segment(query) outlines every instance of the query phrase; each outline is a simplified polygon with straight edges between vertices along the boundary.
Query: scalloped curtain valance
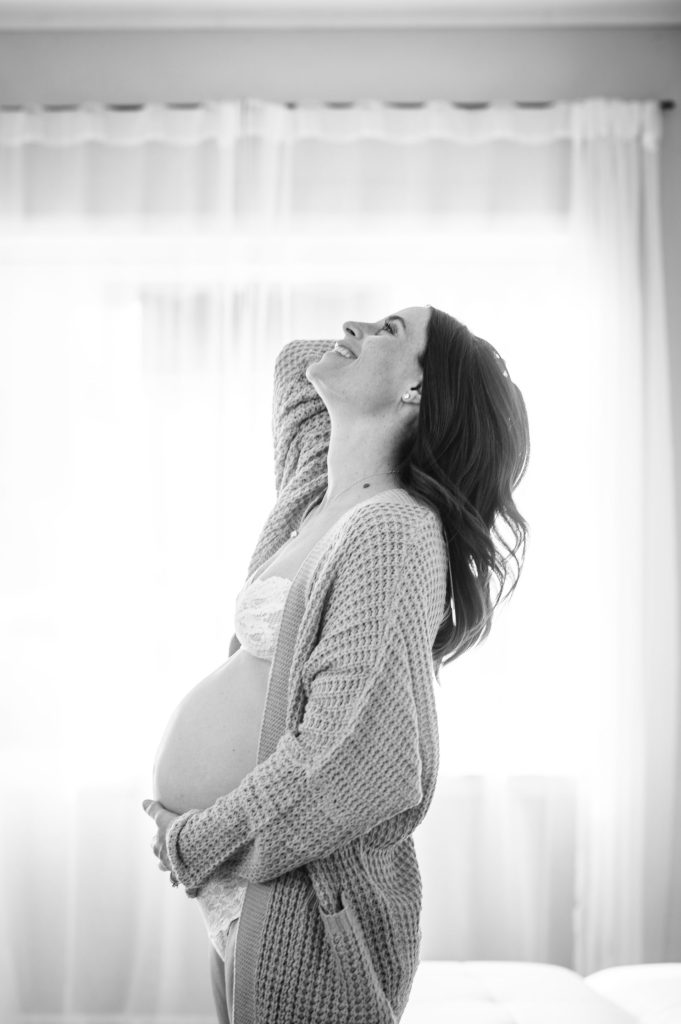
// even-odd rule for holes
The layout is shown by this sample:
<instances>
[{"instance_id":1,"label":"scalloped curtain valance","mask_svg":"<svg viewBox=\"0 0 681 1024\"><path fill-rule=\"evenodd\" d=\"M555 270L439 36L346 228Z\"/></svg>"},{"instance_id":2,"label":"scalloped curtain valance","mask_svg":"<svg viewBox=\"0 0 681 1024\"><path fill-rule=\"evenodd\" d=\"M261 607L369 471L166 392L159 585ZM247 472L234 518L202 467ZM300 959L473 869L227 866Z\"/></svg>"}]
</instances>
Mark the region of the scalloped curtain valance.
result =
<instances>
[{"instance_id":1,"label":"scalloped curtain valance","mask_svg":"<svg viewBox=\"0 0 681 1024\"><path fill-rule=\"evenodd\" d=\"M415 108L401 108L370 99L345 108L306 103L296 106L245 98L187 108L150 104L137 109L119 109L91 103L72 109L0 109L0 223L78 224L92 228L114 222L149 228L170 222L213 231L298 231L349 230L355 216L365 225L411 221L439 228L443 221L482 212L487 217L565 214L570 200L569 153L601 140L654 153L661 139L662 115L656 103L596 99L535 109L499 104L478 110L463 109L435 99Z\"/></svg>"}]
</instances>

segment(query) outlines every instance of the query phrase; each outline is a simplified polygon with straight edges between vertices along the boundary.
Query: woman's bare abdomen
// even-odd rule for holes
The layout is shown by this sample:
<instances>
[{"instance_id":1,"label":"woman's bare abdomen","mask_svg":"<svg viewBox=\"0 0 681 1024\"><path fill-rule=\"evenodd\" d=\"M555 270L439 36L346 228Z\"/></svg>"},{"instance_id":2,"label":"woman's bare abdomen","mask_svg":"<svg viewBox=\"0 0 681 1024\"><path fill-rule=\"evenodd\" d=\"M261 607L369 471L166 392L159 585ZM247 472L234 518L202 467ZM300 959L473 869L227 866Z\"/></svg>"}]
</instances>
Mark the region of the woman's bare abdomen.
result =
<instances>
[{"instance_id":1,"label":"woman's bare abdomen","mask_svg":"<svg viewBox=\"0 0 681 1024\"><path fill-rule=\"evenodd\" d=\"M271 662L253 656L241 647L222 665L191 689L174 711L161 739L153 770L153 797L170 810L179 814L190 809L204 809L214 803L217 798L236 788L244 777L256 766L259 739Z\"/></svg>"}]
</instances>

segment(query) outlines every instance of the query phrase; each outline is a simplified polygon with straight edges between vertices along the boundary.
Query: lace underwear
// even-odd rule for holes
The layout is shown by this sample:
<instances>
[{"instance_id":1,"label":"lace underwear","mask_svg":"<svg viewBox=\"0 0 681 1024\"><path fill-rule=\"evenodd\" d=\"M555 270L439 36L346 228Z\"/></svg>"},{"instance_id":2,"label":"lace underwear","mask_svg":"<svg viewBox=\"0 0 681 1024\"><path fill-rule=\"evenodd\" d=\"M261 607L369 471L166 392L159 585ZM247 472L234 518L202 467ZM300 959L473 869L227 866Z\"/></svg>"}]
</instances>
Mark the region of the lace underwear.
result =
<instances>
[{"instance_id":1,"label":"lace underwear","mask_svg":"<svg viewBox=\"0 0 681 1024\"><path fill-rule=\"evenodd\" d=\"M204 918L210 940L223 960L225 960L225 949L228 929L231 921L240 916L247 887L247 883L224 877L220 867L209 878L201 888L196 898Z\"/></svg>"}]
</instances>

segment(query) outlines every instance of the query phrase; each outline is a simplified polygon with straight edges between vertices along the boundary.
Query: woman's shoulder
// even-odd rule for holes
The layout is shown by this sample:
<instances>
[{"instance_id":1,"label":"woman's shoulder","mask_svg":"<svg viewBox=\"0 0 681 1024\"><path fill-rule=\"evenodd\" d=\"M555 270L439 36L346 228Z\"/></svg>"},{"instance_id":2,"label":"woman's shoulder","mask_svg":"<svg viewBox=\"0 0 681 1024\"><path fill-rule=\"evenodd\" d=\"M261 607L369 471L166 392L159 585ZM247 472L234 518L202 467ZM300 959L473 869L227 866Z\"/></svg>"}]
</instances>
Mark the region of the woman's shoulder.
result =
<instances>
[{"instance_id":1,"label":"woman's shoulder","mask_svg":"<svg viewBox=\"0 0 681 1024\"><path fill-rule=\"evenodd\" d=\"M356 545L376 543L383 545L391 539L404 543L430 548L442 555L440 543L443 539L442 520L437 510L405 488L400 487L386 490L354 506L344 517L343 529L339 530L338 540L343 544L351 542Z\"/></svg>"},{"instance_id":2,"label":"woman's shoulder","mask_svg":"<svg viewBox=\"0 0 681 1024\"><path fill-rule=\"evenodd\" d=\"M436 509L432 506L421 496L415 494L403 486L385 489L372 497L360 502L349 511L358 515L366 515L371 519L374 515L378 518L397 519L404 519L404 510L408 510L406 515L413 520L412 512L417 512L421 517L425 516L430 517L439 522L440 516Z\"/></svg>"},{"instance_id":3,"label":"woman's shoulder","mask_svg":"<svg viewBox=\"0 0 681 1024\"><path fill-rule=\"evenodd\" d=\"M440 516L435 509L406 490L394 488L354 506L338 525L312 576L311 586L340 588L348 601L360 599L369 591L374 595L393 592L396 580L399 590L407 579L414 613L418 614L419 608L427 608L429 625L435 629L441 620L446 594L448 567L448 550ZM419 593L423 600L415 599Z\"/></svg>"}]
</instances>

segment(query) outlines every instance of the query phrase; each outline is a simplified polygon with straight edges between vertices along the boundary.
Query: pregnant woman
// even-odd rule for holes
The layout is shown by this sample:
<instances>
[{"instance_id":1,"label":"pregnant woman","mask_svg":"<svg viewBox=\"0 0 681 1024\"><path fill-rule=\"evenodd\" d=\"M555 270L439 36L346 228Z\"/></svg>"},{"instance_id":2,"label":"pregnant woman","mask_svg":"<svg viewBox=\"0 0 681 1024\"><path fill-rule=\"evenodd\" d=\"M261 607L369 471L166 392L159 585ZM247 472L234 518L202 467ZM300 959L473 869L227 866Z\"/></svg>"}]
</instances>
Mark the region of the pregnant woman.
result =
<instances>
[{"instance_id":1,"label":"pregnant woman","mask_svg":"<svg viewBox=\"0 0 681 1024\"><path fill-rule=\"evenodd\" d=\"M343 341L294 341L284 345L275 362L273 422L277 499L257 542L237 604L229 659L187 694L167 725L154 765L153 798L143 805L158 826L153 847L160 865L201 907L210 937L213 990L221 1024L383 1024L401 1019L419 961L422 886L412 835L429 808L437 777L439 754L434 689L442 665L487 637L496 605L515 588L522 566L528 528L512 497L530 458L526 405L496 349L447 314L429 306L407 308L376 323L346 322Z\"/></svg>"}]
</instances>

